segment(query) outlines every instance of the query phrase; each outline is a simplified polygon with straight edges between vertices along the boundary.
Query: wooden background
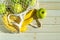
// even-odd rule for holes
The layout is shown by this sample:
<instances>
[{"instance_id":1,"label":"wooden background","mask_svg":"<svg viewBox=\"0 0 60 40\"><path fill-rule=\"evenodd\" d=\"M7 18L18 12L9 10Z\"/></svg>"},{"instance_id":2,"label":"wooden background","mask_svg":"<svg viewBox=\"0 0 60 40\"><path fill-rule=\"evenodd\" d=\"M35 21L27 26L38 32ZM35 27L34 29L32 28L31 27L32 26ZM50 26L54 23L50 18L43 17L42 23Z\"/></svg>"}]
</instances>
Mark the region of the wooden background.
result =
<instances>
[{"instance_id":1,"label":"wooden background","mask_svg":"<svg viewBox=\"0 0 60 40\"><path fill-rule=\"evenodd\" d=\"M39 6L47 9L47 17L45 19L41 20L42 24L42 27L37 29L33 28L30 26L28 26L28 29L30 30L28 30L24 33L13 34L9 33L8 32L4 27L2 21L1 20L1 16L0 19L0 40L60 40L60 0L39 0L39 4L40 2ZM32 23L35 25L35 22Z\"/></svg>"}]
</instances>

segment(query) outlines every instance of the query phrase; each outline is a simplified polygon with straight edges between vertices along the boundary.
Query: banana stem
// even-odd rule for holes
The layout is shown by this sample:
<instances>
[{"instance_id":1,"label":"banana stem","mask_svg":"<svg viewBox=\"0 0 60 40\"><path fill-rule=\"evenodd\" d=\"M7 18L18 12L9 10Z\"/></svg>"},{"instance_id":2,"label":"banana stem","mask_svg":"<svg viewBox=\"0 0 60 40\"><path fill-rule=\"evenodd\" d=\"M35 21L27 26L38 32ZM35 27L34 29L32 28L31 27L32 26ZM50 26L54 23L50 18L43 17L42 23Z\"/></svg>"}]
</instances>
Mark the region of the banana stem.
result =
<instances>
[{"instance_id":1,"label":"banana stem","mask_svg":"<svg viewBox=\"0 0 60 40\"><path fill-rule=\"evenodd\" d=\"M37 26L30 24L28 24L34 28L38 28L41 27L41 24L38 19L36 20L35 20L37 24Z\"/></svg>"},{"instance_id":2,"label":"banana stem","mask_svg":"<svg viewBox=\"0 0 60 40\"><path fill-rule=\"evenodd\" d=\"M31 24L28 24L31 26L35 28L37 28L41 27L41 21L40 23L35 13L33 17L37 24L37 26L35 26Z\"/></svg>"}]
</instances>

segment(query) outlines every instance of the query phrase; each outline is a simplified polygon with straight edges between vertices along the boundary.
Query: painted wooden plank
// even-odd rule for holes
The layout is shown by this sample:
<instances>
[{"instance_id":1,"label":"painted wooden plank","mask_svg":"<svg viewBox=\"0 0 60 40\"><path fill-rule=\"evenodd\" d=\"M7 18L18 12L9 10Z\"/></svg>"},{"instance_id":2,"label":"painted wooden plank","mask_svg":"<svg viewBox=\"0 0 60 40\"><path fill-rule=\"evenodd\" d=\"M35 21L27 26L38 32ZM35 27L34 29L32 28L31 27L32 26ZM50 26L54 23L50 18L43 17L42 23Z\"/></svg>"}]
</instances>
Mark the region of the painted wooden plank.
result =
<instances>
[{"instance_id":1,"label":"painted wooden plank","mask_svg":"<svg viewBox=\"0 0 60 40\"><path fill-rule=\"evenodd\" d=\"M60 2L39 2L40 7L45 8L49 10L60 10Z\"/></svg>"},{"instance_id":2,"label":"painted wooden plank","mask_svg":"<svg viewBox=\"0 0 60 40\"><path fill-rule=\"evenodd\" d=\"M14 34L4 33L0 33L0 40L34 40L34 39L33 36L34 38L34 33L26 33Z\"/></svg>"},{"instance_id":3,"label":"painted wooden plank","mask_svg":"<svg viewBox=\"0 0 60 40\"><path fill-rule=\"evenodd\" d=\"M42 23L46 25L47 24L53 24L51 25L59 24L60 26L60 17L58 17L54 16L56 17L48 17L43 20L42 19Z\"/></svg>"},{"instance_id":4,"label":"painted wooden plank","mask_svg":"<svg viewBox=\"0 0 60 40\"><path fill-rule=\"evenodd\" d=\"M30 33L35 33L33 32L40 33L60 33L60 25L42 25L42 28L34 28L30 26L28 28L27 32Z\"/></svg>"},{"instance_id":5,"label":"painted wooden plank","mask_svg":"<svg viewBox=\"0 0 60 40\"><path fill-rule=\"evenodd\" d=\"M60 0L37 0L40 2L60 2Z\"/></svg>"},{"instance_id":6,"label":"painted wooden plank","mask_svg":"<svg viewBox=\"0 0 60 40\"><path fill-rule=\"evenodd\" d=\"M60 40L60 33L37 33L36 40Z\"/></svg>"},{"instance_id":7,"label":"painted wooden plank","mask_svg":"<svg viewBox=\"0 0 60 40\"><path fill-rule=\"evenodd\" d=\"M39 21L40 22L45 25L49 25L50 24L51 25L60 24L60 17L56 17L56 16L53 17L49 16L51 17L47 16L46 18L42 20L40 18ZM35 20L30 24L37 25L35 21Z\"/></svg>"},{"instance_id":8,"label":"painted wooden plank","mask_svg":"<svg viewBox=\"0 0 60 40\"><path fill-rule=\"evenodd\" d=\"M56 17L56 24L60 24L60 17Z\"/></svg>"},{"instance_id":9,"label":"painted wooden plank","mask_svg":"<svg viewBox=\"0 0 60 40\"><path fill-rule=\"evenodd\" d=\"M44 25L49 24L55 24L56 20L55 22L55 17L46 17L45 19L41 20L42 24L46 24ZM39 21L40 21L40 20L39 19Z\"/></svg>"},{"instance_id":10,"label":"painted wooden plank","mask_svg":"<svg viewBox=\"0 0 60 40\"><path fill-rule=\"evenodd\" d=\"M52 16L50 17L54 16L52 17L59 16L60 16L60 10L47 10L47 16Z\"/></svg>"}]
</instances>

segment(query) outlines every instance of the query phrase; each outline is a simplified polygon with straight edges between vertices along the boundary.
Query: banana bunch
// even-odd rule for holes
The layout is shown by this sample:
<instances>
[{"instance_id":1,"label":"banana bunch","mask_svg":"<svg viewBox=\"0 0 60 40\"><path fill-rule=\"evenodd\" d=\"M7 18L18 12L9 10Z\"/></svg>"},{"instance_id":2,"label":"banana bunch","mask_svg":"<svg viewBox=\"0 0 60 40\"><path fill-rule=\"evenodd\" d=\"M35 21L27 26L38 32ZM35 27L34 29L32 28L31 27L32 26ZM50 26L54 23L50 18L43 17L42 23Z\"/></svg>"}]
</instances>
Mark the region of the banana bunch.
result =
<instances>
[{"instance_id":1,"label":"banana bunch","mask_svg":"<svg viewBox=\"0 0 60 40\"><path fill-rule=\"evenodd\" d=\"M24 19L24 21L21 28L20 27L20 32L25 32L27 29L27 25L31 23L33 20L33 16L32 18L34 11L35 13L35 9L31 10L26 14L26 15ZM6 11L6 12L2 18L6 28L12 32L18 32L19 31L16 25L9 23L8 18L7 20L7 16L10 14L14 14L9 11ZM19 19L17 19L16 22L19 22ZM12 18L14 21L13 15Z\"/></svg>"},{"instance_id":2,"label":"banana bunch","mask_svg":"<svg viewBox=\"0 0 60 40\"><path fill-rule=\"evenodd\" d=\"M3 22L5 25L5 26L9 31L14 32L14 31L17 32L17 29L14 28L14 25L10 24L9 23L7 18L10 13L9 11L6 11L6 15L5 13L3 17L2 16Z\"/></svg>"}]
</instances>

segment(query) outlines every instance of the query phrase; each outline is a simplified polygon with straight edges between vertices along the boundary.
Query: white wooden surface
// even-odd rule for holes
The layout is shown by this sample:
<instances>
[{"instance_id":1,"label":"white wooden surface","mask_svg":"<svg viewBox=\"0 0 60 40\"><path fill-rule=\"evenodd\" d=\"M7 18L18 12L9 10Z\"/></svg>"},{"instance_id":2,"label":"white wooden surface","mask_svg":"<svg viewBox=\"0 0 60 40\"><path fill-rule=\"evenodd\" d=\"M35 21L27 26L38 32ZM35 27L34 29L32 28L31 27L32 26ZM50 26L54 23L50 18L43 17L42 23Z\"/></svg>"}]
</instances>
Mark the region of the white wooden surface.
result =
<instances>
[{"instance_id":1,"label":"white wooden surface","mask_svg":"<svg viewBox=\"0 0 60 40\"><path fill-rule=\"evenodd\" d=\"M49 8L45 7L45 8L50 9L50 10L47 10L47 12L48 14L47 14L47 17L44 20L41 20L42 23L42 28L38 28L38 29L32 28L31 26L28 27L29 30L27 30L25 33L18 33L17 35L16 33L10 33L4 27L0 17L0 40L60 40L60 10L59 10L60 6L59 3L53 4L52 5L48 4L49 6L48 6ZM39 2L59 2L60 0L39 0ZM51 10L51 9L57 9L57 10ZM41 7L44 7L43 5ZM36 23L33 22L34 24ZM46 6L47 4L45 4ZM54 8L51 8L54 7ZM51 6L53 6L51 7ZM44 3L43 3L44 4ZM56 5L56 6L55 6ZM56 7L56 8L55 7ZM59 7L59 8L58 8ZM57 8L58 8L58 9Z\"/></svg>"}]
</instances>

